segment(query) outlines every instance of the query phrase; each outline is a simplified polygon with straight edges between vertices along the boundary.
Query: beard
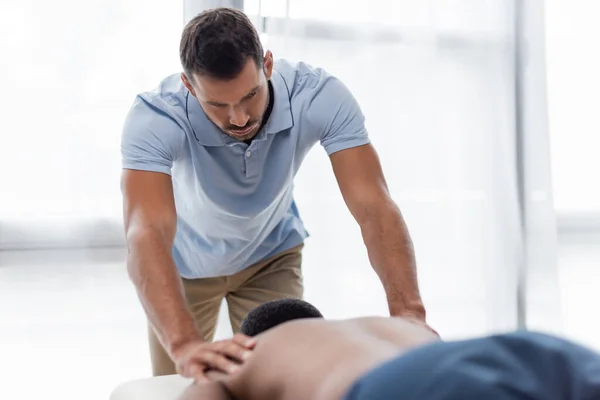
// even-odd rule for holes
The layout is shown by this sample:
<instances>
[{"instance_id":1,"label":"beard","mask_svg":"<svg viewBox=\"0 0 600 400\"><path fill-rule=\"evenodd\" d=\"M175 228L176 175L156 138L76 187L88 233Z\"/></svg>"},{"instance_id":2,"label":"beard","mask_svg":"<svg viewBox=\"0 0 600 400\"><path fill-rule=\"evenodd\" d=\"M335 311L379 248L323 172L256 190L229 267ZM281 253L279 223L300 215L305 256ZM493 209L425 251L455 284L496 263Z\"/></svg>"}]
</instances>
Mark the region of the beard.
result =
<instances>
[{"instance_id":1,"label":"beard","mask_svg":"<svg viewBox=\"0 0 600 400\"><path fill-rule=\"evenodd\" d=\"M261 125L260 120L254 120L256 121L246 123L246 126L241 128L236 126L231 126L225 129L222 129L223 132L230 137L239 141L244 141L249 140L256 136L259 131Z\"/></svg>"}]
</instances>

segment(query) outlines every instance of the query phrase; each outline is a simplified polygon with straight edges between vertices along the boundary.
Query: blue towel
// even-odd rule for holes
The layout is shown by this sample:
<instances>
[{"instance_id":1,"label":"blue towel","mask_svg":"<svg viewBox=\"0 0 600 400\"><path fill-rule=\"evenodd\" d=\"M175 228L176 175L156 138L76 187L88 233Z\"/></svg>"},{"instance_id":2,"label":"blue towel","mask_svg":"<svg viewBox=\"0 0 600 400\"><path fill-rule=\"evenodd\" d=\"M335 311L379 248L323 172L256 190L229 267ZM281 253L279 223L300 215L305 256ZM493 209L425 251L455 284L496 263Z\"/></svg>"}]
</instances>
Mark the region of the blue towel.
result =
<instances>
[{"instance_id":1,"label":"blue towel","mask_svg":"<svg viewBox=\"0 0 600 400\"><path fill-rule=\"evenodd\" d=\"M566 340L540 333L524 331L460 341L433 343L410 351L369 371L358 379L345 395L344 400L514 400L600 400L600 355L582 346Z\"/></svg>"}]
</instances>

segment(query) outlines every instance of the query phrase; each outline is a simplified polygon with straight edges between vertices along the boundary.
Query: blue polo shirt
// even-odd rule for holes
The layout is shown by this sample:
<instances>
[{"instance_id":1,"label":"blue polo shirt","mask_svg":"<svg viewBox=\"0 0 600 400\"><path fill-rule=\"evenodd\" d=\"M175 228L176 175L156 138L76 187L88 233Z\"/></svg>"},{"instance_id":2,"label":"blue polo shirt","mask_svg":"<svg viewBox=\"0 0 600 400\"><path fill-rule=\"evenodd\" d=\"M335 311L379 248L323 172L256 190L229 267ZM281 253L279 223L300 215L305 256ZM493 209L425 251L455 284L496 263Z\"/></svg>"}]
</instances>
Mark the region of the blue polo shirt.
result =
<instances>
[{"instance_id":1,"label":"blue polo shirt","mask_svg":"<svg viewBox=\"0 0 600 400\"><path fill-rule=\"evenodd\" d=\"M177 214L177 231L172 251L175 263L181 276L188 279L232 275L259 261L302 243L308 235L293 198L293 179L308 152L318 141L328 154L369 143L363 115L354 97L342 82L322 69L278 59L275 64L271 80L274 93L273 109L265 125L249 145L229 137L208 119L198 102L182 84L179 73L167 77L152 91L142 93L137 96L126 118L122 135L122 168L150 171L171 175Z\"/></svg>"}]
</instances>

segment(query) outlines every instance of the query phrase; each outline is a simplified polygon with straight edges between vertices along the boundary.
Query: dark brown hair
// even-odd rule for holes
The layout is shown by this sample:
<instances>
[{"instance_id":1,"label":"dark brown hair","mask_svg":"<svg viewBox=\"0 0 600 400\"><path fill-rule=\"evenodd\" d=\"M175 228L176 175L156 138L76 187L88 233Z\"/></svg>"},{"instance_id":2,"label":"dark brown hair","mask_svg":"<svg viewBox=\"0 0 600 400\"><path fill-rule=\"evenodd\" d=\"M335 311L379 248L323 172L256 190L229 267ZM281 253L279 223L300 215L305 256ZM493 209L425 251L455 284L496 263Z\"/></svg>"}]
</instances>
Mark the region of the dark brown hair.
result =
<instances>
[{"instance_id":1,"label":"dark brown hair","mask_svg":"<svg viewBox=\"0 0 600 400\"><path fill-rule=\"evenodd\" d=\"M252 59L256 64L258 68L262 68L264 54L258 33L249 18L241 11L236 9L223 7L204 11L191 20L185 27L180 42L180 59L185 75L192 81L194 74L225 80L233 79L239 74L246 64L248 59Z\"/></svg>"}]
</instances>

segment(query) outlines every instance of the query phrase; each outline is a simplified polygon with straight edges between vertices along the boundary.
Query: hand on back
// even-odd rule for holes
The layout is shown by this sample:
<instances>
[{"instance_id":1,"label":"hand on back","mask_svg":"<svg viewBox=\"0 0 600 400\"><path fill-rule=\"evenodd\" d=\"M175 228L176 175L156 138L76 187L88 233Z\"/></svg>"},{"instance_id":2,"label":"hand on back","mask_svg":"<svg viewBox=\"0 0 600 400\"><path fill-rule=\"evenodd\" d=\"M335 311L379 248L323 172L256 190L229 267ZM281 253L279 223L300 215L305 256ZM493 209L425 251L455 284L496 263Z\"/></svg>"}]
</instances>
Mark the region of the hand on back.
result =
<instances>
[{"instance_id":1,"label":"hand on back","mask_svg":"<svg viewBox=\"0 0 600 400\"><path fill-rule=\"evenodd\" d=\"M208 380L206 373L209 370L213 370L228 374L235 373L244 362L249 358L256 343L255 339L249 337L241 334L236 334L233 338L212 342L208 342L200 340L193 340L182 345L173 352L173 358L176 365L177 371L182 376L195 379L197 381L204 381Z\"/></svg>"}]
</instances>

